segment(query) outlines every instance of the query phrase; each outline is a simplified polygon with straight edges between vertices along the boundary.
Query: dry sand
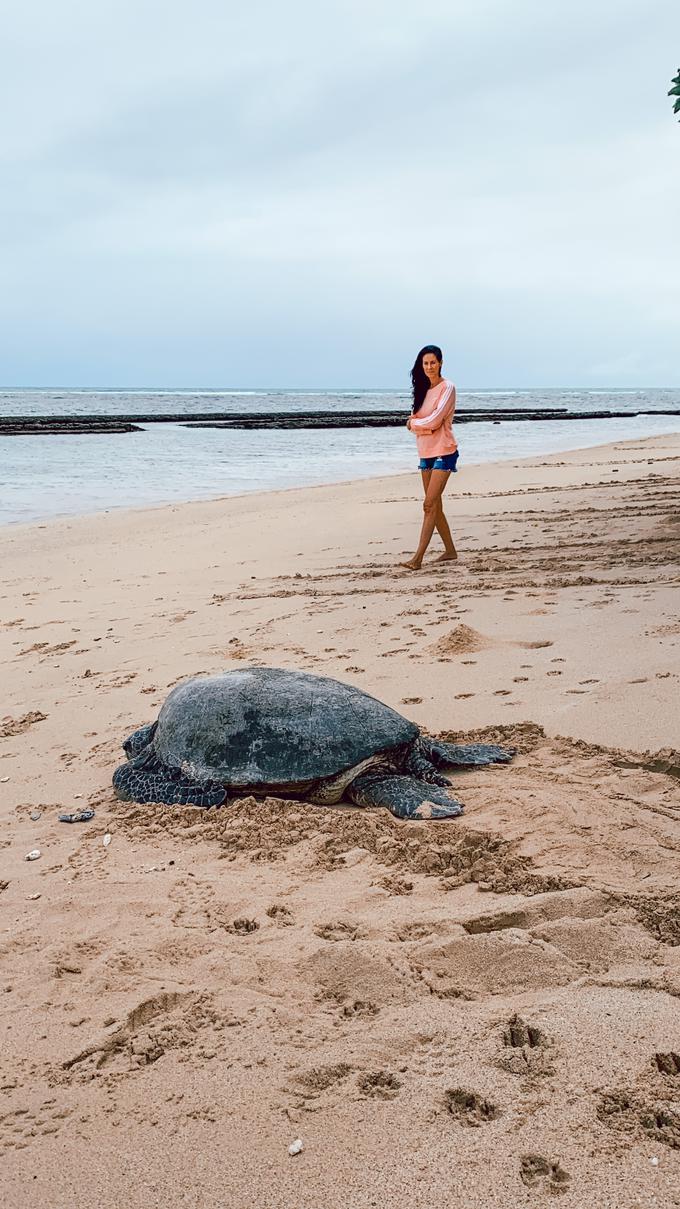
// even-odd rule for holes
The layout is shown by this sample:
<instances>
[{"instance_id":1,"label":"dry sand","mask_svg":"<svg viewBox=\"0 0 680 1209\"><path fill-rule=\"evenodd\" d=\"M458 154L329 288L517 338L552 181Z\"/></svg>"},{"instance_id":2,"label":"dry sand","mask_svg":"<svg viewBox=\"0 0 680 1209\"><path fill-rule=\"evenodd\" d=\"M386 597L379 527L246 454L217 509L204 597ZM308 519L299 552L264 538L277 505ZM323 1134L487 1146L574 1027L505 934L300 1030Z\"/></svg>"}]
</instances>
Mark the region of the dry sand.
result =
<instances>
[{"instance_id":1,"label":"dry sand","mask_svg":"<svg viewBox=\"0 0 680 1209\"><path fill-rule=\"evenodd\" d=\"M680 1205L680 829L678 685L680 674L678 436L463 470L452 482L448 508L462 560L412 574L394 565L416 546L420 484L411 476L8 528L1 531L3 703L0 737L2 1019L0 1140L6 1209L143 1208L328 1209L375 1206L512 1208L558 1200L568 1209L649 1209ZM109 785L124 735L155 715L170 686L185 677L254 662L310 670L352 681L447 738L473 734L517 744L514 764L453 775L467 814L441 825L399 823L389 813L246 799L218 812L116 804ZM60 825L57 813L90 804L97 810L90 824ZM291 1158L286 1148L299 1135L305 1150Z\"/></svg>"}]
</instances>

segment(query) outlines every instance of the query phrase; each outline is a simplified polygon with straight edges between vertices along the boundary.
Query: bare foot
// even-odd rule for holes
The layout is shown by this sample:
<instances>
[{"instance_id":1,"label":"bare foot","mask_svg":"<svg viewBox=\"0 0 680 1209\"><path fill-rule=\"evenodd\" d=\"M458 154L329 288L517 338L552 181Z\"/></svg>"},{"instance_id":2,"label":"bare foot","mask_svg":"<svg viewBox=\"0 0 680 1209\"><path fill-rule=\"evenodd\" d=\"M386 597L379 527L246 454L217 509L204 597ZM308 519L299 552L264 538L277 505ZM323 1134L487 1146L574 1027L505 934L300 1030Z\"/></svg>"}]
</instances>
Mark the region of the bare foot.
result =
<instances>
[{"instance_id":1,"label":"bare foot","mask_svg":"<svg viewBox=\"0 0 680 1209\"><path fill-rule=\"evenodd\" d=\"M453 553L445 552L439 556L435 561L439 563L449 561L453 561L457 560L458 556L456 551L454 549Z\"/></svg>"},{"instance_id":2,"label":"bare foot","mask_svg":"<svg viewBox=\"0 0 680 1209\"><path fill-rule=\"evenodd\" d=\"M414 559L408 561L400 563L401 566L413 571L418 571L421 567L421 562Z\"/></svg>"}]
</instances>

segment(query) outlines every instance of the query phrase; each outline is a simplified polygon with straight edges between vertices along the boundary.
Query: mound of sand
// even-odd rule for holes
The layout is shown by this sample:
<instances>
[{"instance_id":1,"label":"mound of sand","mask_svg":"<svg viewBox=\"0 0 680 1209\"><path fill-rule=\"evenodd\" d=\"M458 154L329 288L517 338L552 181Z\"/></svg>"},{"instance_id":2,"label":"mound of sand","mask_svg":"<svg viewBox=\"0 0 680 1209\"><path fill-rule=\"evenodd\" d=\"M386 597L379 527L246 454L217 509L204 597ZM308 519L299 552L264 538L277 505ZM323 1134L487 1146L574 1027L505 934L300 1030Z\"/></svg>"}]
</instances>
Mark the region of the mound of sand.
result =
<instances>
[{"instance_id":1,"label":"mound of sand","mask_svg":"<svg viewBox=\"0 0 680 1209\"><path fill-rule=\"evenodd\" d=\"M454 656L472 653L494 646L492 641L471 627L465 624L460 624L448 633L440 637L430 649L434 654Z\"/></svg>"}]
</instances>

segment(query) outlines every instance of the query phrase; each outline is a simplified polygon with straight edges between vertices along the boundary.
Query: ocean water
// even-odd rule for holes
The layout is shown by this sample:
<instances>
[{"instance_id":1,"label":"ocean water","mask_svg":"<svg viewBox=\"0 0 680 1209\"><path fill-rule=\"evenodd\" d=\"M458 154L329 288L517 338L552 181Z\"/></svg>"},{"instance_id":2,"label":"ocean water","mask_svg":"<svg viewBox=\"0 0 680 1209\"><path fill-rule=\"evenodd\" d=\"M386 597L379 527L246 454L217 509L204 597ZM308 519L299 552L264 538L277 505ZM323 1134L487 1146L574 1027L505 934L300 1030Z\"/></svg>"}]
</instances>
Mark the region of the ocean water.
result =
<instances>
[{"instance_id":1,"label":"ocean water","mask_svg":"<svg viewBox=\"0 0 680 1209\"><path fill-rule=\"evenodd\" d=\"M415 442L406 429L257 430L189 429L179 424L153 424L136 433L112 434L0 436L0 523L6 524L127 507L135 507L370 477L413 470L416 465ZM482 421L460 425L456 434L461 451L461 482L466 464L546 454L624 439L680 431L680 416L634 416L637 408L680 408L680 390L616 391L459 391L458 409L565 408L569 411L623 410L630 414L620 420ZM407 391L332 391L324 392L0 390L0 415L48 415L198 412L221 412L391 410L403 407L405 421L410 407Z\"/></svg>"}]
</instances>

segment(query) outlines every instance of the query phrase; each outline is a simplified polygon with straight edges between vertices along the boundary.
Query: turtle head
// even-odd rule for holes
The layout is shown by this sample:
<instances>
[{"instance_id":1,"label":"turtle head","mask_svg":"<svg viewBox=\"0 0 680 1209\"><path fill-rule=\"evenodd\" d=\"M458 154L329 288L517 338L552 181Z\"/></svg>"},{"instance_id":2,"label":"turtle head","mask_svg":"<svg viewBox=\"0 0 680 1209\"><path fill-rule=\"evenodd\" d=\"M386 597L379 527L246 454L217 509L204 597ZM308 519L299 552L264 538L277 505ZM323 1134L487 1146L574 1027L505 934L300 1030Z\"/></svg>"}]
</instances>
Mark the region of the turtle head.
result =
<instances>
[{"instance_id":1,"label":"turtle head","mask_svg":"<svg viewBox=\"0 0 680 1209\"><path fill-rule=\"evenodd\" d=\"M152 740L157 727L157 722L144 726L132 733L123 743L124 750L128 759L132 759L139 755Z\"/></svg>"}]
</instances>

